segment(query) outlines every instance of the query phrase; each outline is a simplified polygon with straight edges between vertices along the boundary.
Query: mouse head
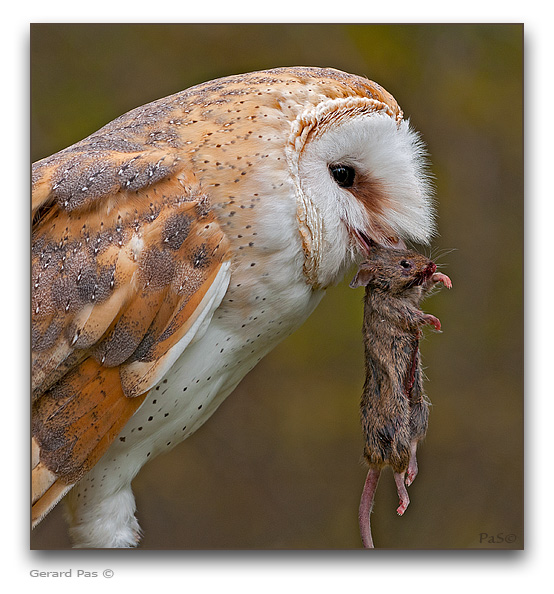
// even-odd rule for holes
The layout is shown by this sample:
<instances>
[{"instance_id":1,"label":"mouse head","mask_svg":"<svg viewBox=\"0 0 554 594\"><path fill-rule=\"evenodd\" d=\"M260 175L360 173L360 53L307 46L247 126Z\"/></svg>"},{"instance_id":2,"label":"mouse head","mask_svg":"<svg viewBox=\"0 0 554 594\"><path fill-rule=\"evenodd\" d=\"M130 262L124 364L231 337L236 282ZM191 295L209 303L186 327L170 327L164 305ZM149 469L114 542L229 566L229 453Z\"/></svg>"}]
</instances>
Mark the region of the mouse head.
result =
<instances>
[{"instance_id":1,"label":"mouse head","mask_svg":"<svg viewBox=\"0 0 554 594\"><path fill-rule=\"evenodd\" d=\"M386 247L373 243L370 247L369 257L360 267L358 272L350 284L352 288L365 286L385 292L400 294L414 287L419 287L428 284L436 270L436 264L424 256L412 250Z\"/></svg>"}]
</instances>

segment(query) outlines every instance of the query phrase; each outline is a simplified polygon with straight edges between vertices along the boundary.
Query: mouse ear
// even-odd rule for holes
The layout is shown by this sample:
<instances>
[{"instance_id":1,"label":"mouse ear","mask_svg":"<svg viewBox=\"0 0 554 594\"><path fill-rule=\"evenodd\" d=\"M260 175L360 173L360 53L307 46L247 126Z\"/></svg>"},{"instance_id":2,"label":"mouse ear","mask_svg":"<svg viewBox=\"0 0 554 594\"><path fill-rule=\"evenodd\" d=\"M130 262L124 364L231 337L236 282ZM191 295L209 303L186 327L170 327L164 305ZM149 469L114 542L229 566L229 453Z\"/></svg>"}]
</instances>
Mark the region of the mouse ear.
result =
<instances>
[{"instance_id":1,"label":"mouse ear","mask_svg":"<svg viewBox=\"0 0 554 594\"><path fill-rule=\"evenodd\" d=\"M367 286L374 278L374 272L372 268L368 266L366 268L362 263L362 265L355 276L351 282L349 286L352 288L356 288L362 286Z\"/></svg>"}]
</instances>

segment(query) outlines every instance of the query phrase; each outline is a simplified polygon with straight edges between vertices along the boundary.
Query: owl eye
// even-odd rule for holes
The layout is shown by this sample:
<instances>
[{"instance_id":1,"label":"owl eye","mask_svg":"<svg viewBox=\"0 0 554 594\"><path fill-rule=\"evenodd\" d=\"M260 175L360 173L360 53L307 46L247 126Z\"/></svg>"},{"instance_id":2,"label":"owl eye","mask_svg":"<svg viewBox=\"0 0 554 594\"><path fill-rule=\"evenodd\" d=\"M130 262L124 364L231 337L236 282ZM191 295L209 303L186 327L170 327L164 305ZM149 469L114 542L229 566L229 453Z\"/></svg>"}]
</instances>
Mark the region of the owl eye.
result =
<instances>
[{"instance_id":1,"label":"owl eye","mask_svg":"<svg viewBox=\"0 0 554 594\"><path fill-rule=\"evenodd\" d=\"M400 262L400 266L405 269L408 270L412 268L412 264L408 261L407 260L403 260L401 261Z\"/></svg>"},{"instance_id":2,"label":"owl eye","mask_svg":"<svg viewBox=\"0 0 554 594\"><path fill-rule=\"evenodd\" d=\"M352 186L354 182L355 176L355 172L354 168L349 166L345 165L338 164L329 166L329 169L334 179L340 187L348 188Z\"/></svg>"}]
</instances>

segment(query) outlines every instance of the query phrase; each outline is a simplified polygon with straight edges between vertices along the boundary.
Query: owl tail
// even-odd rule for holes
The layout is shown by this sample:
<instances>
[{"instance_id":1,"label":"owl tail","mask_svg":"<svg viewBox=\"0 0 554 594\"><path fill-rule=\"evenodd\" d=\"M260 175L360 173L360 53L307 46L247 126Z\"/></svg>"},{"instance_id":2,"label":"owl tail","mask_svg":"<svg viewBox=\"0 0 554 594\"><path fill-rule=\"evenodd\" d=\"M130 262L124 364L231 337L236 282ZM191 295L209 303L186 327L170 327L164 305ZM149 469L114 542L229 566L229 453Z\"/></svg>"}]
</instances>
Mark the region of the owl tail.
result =
<instances>
[{"instance_id":1,"label":"owl tail","mask_svg":"<svg viewBox=\"0 0 554 594\"><path fill-rule=\"evenodd\" d=\"M32 469L32 527L34 528L63 497L69 491L73 485L66 485L61 480L57 479L55 474L50 471L39 461ZM32 441L33 457L35 450L40 450L33 437ZM32 463L35 464L35 459Z\"/></svg>"}]
</instances>

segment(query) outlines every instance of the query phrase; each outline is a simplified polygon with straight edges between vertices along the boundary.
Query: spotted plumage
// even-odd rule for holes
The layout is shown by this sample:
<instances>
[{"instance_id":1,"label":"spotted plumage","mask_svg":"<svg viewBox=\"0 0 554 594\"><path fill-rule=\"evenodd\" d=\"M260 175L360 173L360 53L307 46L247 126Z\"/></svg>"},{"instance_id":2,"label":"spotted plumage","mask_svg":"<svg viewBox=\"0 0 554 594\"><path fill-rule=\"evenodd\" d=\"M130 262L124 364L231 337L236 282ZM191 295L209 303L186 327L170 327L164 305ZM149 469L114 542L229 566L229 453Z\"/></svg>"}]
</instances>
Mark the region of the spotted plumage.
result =
<instances>
[{"instance_id":1,"label":"spotted plumage","mask_svg":"<svg viewBox=\"0 0 554 594\"><path fill-rule=\"evenodd\" d=\"M307 318L329 286L337 282L365 248L367 237L386 243L405 237L426 242L432 231L432 215L420 143L392 96L372 81L331 69L283 68L214 80L130 111L80 142L33 165L32 317L33 363L33 518L36 524L66 492L71 532L76 547L136 546L139 537L130 482L146 461L179 443L199 427L256 363Z\"/></svg>"}]
</instances>

